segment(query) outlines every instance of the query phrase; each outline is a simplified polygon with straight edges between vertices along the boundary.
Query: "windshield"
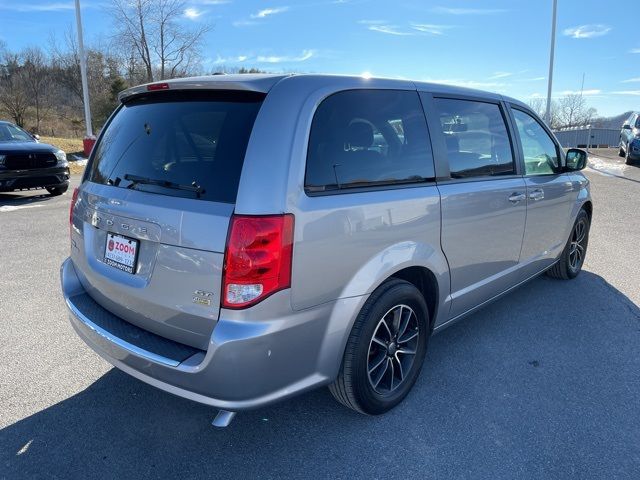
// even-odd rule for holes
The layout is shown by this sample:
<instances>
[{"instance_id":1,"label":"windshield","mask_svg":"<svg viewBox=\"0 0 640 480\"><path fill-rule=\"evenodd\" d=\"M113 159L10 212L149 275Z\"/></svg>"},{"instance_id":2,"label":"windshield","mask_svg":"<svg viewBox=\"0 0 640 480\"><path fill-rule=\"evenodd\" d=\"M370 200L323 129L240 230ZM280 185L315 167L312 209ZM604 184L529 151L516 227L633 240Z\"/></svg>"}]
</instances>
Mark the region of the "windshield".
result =
<instances>
[{"instance_id":1,"label":"windshield","mask_svg":"<svg viewBox=\"0 0 640 480\"><path fill-rule=\"evenodd\" d=\"M34 141L33 137L23 130L13 125L4 123L0 123L0 142L32 142Z\"/></svg>"},{"instance_id":2,"label":"windshield","mask_svg":"<svg viewBox=\"0 0 640 480\"><path fill-rule=\"evenodd\" d=\"M110 122L96 147L89 173L88 179L93 182L159 194L229 203L235 203L240 174L249 137L264 95L247 92L227 92L166 92L146 95L132 100L123 105Z\"/></svg>"}]
</instances>

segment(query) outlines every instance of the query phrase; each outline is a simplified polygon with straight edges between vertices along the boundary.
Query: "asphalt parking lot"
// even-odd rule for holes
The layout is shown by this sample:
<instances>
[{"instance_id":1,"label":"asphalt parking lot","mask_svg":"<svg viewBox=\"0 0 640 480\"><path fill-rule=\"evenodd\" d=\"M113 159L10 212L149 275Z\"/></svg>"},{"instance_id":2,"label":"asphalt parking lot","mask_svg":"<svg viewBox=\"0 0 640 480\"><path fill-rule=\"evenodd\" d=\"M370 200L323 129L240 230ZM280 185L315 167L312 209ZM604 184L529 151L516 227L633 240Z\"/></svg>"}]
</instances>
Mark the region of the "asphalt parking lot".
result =
<instances>
[{"instance_id":1,"label":"asphalt parking lot","mask_svg":"<svg viewBox=\"0 0 640 480\"><path fill-rule=\"evenodd\" d=\"M59 289L58 268L68 252L68 196L51 198L38 191L0 195L0 478L206 478L347 477L494 478L638 478L640 466L640 260L637 247L640 236L640 167L625 166L614 154L598 152L586 173L593 185L594 217L584 272L574 281L564 282L540 277L476 314L433 337L424 370L409 398L399 407L383 417L362 417L337 405L325 388L271 407L239 414L229 428L220 430L210 426L214 410L158 391L109 366L78 339L68 322Z\"/></svg>"}]
</instances>

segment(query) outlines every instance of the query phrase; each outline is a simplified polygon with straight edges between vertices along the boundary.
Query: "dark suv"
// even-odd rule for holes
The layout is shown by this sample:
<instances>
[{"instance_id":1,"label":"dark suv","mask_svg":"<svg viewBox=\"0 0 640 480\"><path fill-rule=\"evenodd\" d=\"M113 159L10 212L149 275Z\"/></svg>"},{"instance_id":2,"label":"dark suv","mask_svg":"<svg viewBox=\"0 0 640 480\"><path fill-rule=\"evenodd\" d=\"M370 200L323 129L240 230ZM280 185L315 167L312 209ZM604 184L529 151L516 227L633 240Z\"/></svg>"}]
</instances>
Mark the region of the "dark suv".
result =
<instances>
[{"instance_id":1,"label":"dark suv","mask_svg":"<svg viewBox=\"0 0 640 480\"><path fill-rule=\"evenodd\" d=\"M65 152L52 145L37 142L37 138L14 124L0 120L0 192L38 188L45 188L50 194L54 196L63 194L68 188L69 182L69 168Z\"/></svg>"},{"instance_id":2,"label":"dark suv","mask_svg":"<svg viewBox=\"0 0 640 480\"><path fill-rule=\"evenodd\" d=\"M640 112L633 112L625 122L622 127L620 138L619 151L619 155L625 158L628 165L640 161Z\"/></svg>"}]
</instances>

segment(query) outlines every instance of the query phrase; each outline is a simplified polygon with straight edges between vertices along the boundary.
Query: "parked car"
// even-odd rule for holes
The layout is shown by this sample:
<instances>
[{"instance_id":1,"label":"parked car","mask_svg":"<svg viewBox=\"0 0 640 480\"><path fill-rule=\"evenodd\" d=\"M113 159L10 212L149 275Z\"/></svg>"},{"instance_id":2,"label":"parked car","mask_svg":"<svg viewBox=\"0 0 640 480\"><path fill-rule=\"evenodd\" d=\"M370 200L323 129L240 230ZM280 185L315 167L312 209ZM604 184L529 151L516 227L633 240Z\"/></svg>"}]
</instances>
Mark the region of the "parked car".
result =
<instances>
[{"instance_id":1,"label":"parked car","mask_svg":"<svg viewBox=\"0 0 640 480\"><path fill-rule=\"evenodd\" d=\"M116 367L167 392L223 409L218 424L227 424L235 411L262 406L326 384L339 402L359 412L378 415L397 405L408 393L420 372L430 336L543 272L567 280L579 275L586 253L592 209L588 180L579 172L586 165L586 152L571 148L566 155L548 128L524 103L499 95L449 86L398 80L316 75L269 76L231 75L176 80L131 88L120 95L121 104L101 133L71 204L71 254L61 268L62 288L74 329L87 344Z\"/></svg>"},{"instance_id":2,"label":"parked car","mask_svg":"<svg viewBox=\"0 0 640 480\"><path fill-rule=\"evenodd\" d=\"M630 165L640 160L640 113L634 111L630 116L624 124L623 124L620 136L619 155L625 158L625 163Z\"/></svg>"},{"instance_id":3,"label":"parked car","mask_svg":"<svg viewBox=\"0 0 640 480\"><path fill-rule=\"evenodd\" d=\"M0 121L0 192L8 192L19 190L37 189L41 188L45 189L53 196L60 195L67 191L69 183L69 168L65 152L52 145L39 142L39 137L31 134L14 124L4 121Z\"/></svg>"}]
</instances>

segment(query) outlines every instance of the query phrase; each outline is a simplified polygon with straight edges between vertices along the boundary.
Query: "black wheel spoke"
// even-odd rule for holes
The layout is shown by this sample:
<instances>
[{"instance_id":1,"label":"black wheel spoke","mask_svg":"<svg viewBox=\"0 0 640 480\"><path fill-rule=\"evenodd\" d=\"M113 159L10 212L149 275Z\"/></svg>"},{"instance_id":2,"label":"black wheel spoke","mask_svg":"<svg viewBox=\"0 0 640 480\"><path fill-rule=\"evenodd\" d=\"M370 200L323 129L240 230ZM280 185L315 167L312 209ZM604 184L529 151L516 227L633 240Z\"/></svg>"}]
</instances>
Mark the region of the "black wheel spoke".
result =
<instances>
[{"instance_id":1,"label":"black wheel spoke","mask_svg":"<svg viewBox=\"0 0 640 480\"><path fill-rule=\"evenodd\" d=\"M398 343L403 344L408 342L412 340L417 337L418 337L418 331L416 330L412 330L414 331L409 332L404 336L398 338Z\"/></svg>"},{"instance_id":2,"label":"black wheel spoke","mask_svg":"<svg viewBox=\"0 0 640 480\"><path fill-rule=\"evenodd\" d=\"M367 369L370 384L378 394L387 395L396 390L405 380L414 363L418 345L419 335L419 326L417 317L413 309L405 305L396 305L387 312L380 320L374 331L369 346Z\"/></svg>"}]
</instances>

